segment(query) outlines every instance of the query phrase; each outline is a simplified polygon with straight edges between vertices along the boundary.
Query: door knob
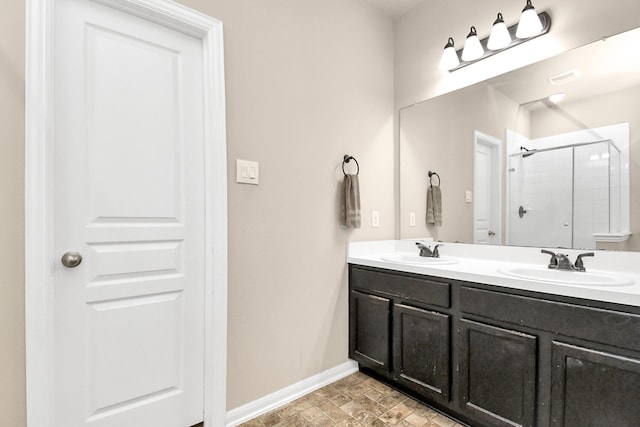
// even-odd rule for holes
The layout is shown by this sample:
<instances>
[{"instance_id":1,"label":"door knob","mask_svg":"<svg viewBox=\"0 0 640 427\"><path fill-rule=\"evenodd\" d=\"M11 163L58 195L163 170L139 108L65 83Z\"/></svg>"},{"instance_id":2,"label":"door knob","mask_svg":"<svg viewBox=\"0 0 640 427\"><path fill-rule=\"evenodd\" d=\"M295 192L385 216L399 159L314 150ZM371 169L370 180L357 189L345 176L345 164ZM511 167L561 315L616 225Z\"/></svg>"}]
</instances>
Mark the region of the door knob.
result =
<instances>
[{"instance_id":1,"label":"door knob","mask_svg":"<svg viewBox=\"0 0 640 427\"><path fill-rule=\"evenodd\" d=\"M82 257L80 253L78 252L69 251L64 254L61 259L62 264L66 267L71 268L77 267L82 261Z\"/></svg>"},{"instance_id":2,"label":"door knob","mask_svg":"<svg viewBox=\"0 0 640 427\"><path fill-rule=\"evenodd\" d=\"M489 237L490 236L495 236L496 233L494 231L490 230L488 232Z\"/></svg>"}]
</instances>

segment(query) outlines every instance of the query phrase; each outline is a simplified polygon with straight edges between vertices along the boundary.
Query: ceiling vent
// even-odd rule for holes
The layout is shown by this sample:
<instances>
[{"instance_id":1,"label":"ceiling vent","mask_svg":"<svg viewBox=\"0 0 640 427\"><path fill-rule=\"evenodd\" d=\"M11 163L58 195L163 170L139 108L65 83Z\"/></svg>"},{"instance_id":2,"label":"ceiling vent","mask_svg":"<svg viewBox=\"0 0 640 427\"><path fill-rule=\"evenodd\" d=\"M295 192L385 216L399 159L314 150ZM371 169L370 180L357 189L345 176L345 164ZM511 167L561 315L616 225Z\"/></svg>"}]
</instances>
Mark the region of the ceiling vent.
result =
<instances>
[{"instance_id":1,"label":"ceiling vent","mask_svg":"<svg viewBox=\"0 0 640 427\"><path fill-rule=\"evenodd\" d=\"M572 70L558 74L554 76L549 77L548 80L552 85L559 85L567 83L577 79L581 76L581 72L577 69L572 69Z\"/></svg>"}]
</instances>

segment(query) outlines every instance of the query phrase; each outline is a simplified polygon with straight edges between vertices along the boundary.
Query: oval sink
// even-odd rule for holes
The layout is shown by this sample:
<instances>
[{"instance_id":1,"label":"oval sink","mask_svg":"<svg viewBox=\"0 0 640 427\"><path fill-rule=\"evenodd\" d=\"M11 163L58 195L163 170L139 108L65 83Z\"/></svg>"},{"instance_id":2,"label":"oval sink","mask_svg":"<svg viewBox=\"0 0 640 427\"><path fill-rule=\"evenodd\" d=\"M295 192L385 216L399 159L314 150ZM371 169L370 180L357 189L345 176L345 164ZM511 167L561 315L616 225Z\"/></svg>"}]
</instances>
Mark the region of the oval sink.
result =
<instances>
[{"instance_id":1,"label":"oval sink","mask_svg":"<svg viewBox=\"0 0 640 427\"><path fill-rule=\"evenodd\" d=\"M524 267L518 267L509 269L499 269L498 272L513 277L552 283L556 284L594 286L625 286L635 284L634 280L628 278L612 275L597 273L560 270L555 270L546 268Z\"/></svg>"},{"instance_id":2,"label":"oval sink","mask_svg":"<svg viewBox=\"0 0 640 427\"><path fill-rule=\"evenodd\" d=\"M441 265L454 264L458 262L456 259L444 257L435 258L431 257L422 257L418 255L408 254L393 254L395 255L381 256L382 260L396 263L412 265Z\"/></svg>"}]
</instances>

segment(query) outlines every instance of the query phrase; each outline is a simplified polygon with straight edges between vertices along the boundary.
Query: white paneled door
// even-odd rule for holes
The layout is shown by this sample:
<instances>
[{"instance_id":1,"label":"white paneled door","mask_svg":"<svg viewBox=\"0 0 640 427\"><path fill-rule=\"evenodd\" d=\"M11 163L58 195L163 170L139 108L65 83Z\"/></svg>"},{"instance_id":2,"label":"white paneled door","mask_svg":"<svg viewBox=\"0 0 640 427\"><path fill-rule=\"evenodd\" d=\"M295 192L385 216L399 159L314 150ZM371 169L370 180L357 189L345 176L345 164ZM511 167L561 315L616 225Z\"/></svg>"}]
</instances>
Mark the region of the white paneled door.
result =
<instances>
[{"instance_id":1,"label":"white paneled door","mask_svg":"<svg viewBox=\"0 0 640 427\"><path fill-rule=\"evenodd\" d=\"M54 389L55 427L188 427L203 420L204 382L205 172L204 154L202 41L128 13L87 0L55 0L55 200L55 232L53 249L59 258L54 266L55 294L55 374Z\"/></svg>"},{"instance_id":2,"label":"white paneled door","mask_svg":"<svg viewBox=\"0 0 640 427\"><path fill-rule=\"evenodd\" d=\"M474 159L473 224L474 243L487 244L502 244L501 234L502 226L501 222L502 196L501 171L500 159L501 141L488 135L475 131L474 136Z\"/></svg>"}]
</instances>

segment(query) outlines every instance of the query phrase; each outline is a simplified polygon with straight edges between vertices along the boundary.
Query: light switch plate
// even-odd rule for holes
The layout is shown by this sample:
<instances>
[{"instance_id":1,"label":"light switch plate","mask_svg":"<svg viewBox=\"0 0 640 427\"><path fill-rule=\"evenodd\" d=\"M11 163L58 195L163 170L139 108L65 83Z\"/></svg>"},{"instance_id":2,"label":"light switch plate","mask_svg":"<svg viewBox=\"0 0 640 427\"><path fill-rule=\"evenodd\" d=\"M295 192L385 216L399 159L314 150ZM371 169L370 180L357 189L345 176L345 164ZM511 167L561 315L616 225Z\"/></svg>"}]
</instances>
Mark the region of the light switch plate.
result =
<instances>
[{"instance_id":1,"label":"light switch plate","mask_svg":"<svg viewBox=\"0 0 640 427\"><path fill-rule=\"evenodd\" d=\"M259 183L259 163L257 162L238 159L236 161L236 182L240 183L258 185Z\"/></svg>"},{"instance_id":2,"label":"light switch plate","mask_svg":"<svg viewBox=\"0 0 640 427\"><path fill-rule=\"evenodd\" d=\"M415 227L416 225L416 213L414 212L410 212L409 215L409 226L411 227Z\"/></svg>"},{"instance_id":3,"label":"light switch plate","mask_svg":"<svg viewBox=\"0 0 640 427\"><path fill-rule=\"evenodd\" d=\"M372 227L379 227L379 211L372 211Z\"/></svg>"},{"instance_id":4,"label":"light switch plate","mask_svg":"<svg viewBox=\"0 0 640 427\"><path fill-rule=\"evenodd\" d=\"M472 191L468 190L466 190L465 193L465 202L467 203L471 203L472 201Z\"/></svg>"}]
</instances>

